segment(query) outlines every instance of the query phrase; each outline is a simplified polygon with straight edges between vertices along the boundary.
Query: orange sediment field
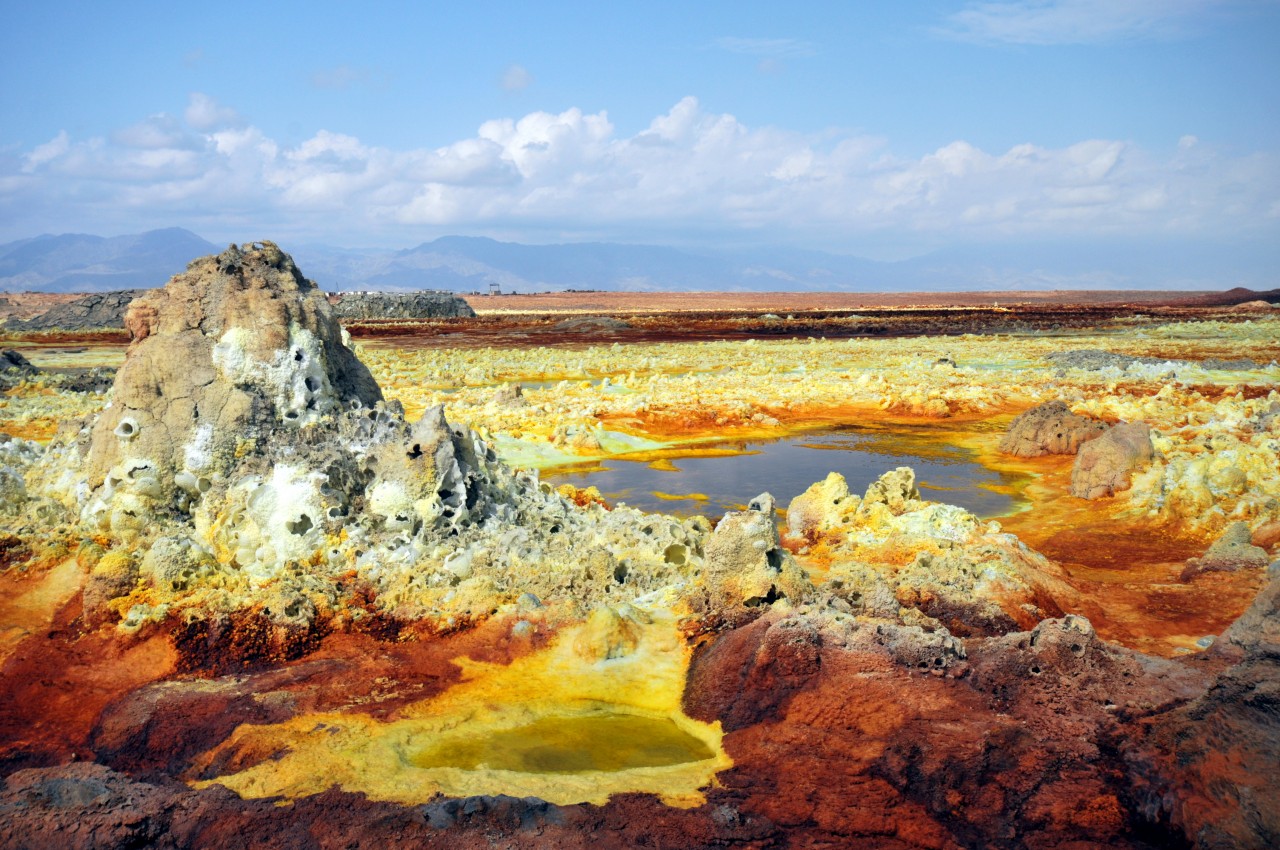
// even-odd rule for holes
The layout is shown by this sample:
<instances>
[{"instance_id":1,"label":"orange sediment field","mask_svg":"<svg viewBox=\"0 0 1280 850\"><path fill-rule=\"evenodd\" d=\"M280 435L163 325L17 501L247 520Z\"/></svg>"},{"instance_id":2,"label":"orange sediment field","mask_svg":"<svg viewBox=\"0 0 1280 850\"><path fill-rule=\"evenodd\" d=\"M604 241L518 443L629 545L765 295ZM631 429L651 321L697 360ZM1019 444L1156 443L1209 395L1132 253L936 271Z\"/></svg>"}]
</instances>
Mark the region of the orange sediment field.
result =
<instances>
[{"instance_id":1,"label":"orange sediment field","mask_svg":"<svg viewBox=\"0 0 1280 850\"><path fill-rule=\"evenodd\" d=\"M1250 571L1204 573L1188 583L1179 579L1188 559L1202 555L1212 539L1138 516L1112 516L1111 499L1089 502L1070 495L1070 479L1074 456L1010 457L995 450L1000 434L955 435L956 441L977 451L980 462L992 468L1030 474L1018 494L1028 508L998 519L1002 526L1033 548L1062 565L1067 581L1079 592L1077 603L1102 637L1149 654L1168 656L1183 651L1203 649L1195 641L1220 633L1250 605L1266 578Z\"/></svg>"}]
</instances>

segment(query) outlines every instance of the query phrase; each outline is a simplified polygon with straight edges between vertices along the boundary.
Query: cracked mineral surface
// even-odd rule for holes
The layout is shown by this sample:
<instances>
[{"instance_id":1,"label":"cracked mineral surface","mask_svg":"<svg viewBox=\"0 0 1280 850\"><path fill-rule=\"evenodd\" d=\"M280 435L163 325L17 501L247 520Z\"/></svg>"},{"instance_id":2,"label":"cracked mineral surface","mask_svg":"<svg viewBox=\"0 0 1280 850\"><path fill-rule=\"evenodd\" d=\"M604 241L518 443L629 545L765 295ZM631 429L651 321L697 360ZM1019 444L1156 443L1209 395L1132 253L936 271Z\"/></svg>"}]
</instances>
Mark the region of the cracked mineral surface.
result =
<instances>
[{"instance_id":1,"label":"cracked mineral surface","mask_svg":"<svg viewBox=\"0 0 1280 850\"><path fill-rule=\"evenodd\" d=\"M1056 312L1050 329L1030 310L692 317L687 320L640 315L443 318L434 326L360 324L355 345L328 300L276 245L261 241L205 258L128 306L128 347L104 336L8 335L0 379L0 847L428 846L617 847L1265 847L1280 841L1276 636L1280 629L1280 322L1265 312L1197 308ZM900 465L857 487L834 471L779 505L768 481L747 481L734 509L714 515L643 513L589 486L551 487L539 473L621 457L674 473L683 457L717 458L729 470L745 441L819 433L838 425L924 460L963 456L1001 475L1011 513L979 519Z\"/></svg>"}]
</instances>

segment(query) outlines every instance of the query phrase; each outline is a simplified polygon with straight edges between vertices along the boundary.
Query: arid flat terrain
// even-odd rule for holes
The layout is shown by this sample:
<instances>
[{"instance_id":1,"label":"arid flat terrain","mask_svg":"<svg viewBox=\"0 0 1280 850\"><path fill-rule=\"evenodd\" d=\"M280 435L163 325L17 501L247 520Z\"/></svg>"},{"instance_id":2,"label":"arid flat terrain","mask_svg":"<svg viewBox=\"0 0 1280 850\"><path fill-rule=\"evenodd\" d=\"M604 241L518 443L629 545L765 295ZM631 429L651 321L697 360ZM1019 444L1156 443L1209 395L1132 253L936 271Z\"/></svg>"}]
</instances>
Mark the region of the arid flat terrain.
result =
<instances>
[{"instance_id":1,"label":"arid flat terrain","mask_svg":"<svg viewBox=\"0 0 1280 850\"><path fill-rule=\"evenodd\" d=\"M552 292L536 294L467 295L466 300L478 314L509 313L595 313L801 311L833 311L912 306L943 307L987 307L1005 305L1097 305L1139 304L1175 305L1205 297L1212 293L1193 291L1098 290L1094 291L1029 291L956 292Z\"/></svg>"}]
</instances>

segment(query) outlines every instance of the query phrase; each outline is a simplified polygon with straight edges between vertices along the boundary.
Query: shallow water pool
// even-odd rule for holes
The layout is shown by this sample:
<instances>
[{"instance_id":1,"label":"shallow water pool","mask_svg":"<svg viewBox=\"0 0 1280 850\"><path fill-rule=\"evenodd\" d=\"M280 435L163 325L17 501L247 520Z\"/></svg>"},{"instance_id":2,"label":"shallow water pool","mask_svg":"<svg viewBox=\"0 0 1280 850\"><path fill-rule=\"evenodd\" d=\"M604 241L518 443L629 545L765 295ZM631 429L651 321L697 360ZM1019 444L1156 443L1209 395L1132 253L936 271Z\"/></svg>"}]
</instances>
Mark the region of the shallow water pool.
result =
<instances>
[{"instance_id":1,"label":"shallow water pool","mask_svg":"<svg viewBox=\"0 0 1280 850\"><path fill-rule=\"evenodd\" d=\"M883 473L903 465L914 468L921 495L925 499L959 505L984 518L1009 514L1020 508L1015 494L1020 476L990 469L978 463L972 451L951 444L927 429L901 429L888 432L857 429L840 429L766 441L733 441L702 445L698 448L717 453L713 456L681 456L655 461L651 455L640 461L614 458L543 472L542 479L554 485L569 483L579 487L596 486L610 503L622 502L647 511L714 516L743 507L752 498L767 490L784 509L791 499L834 470L845 476L852 492L860 494Z\"/></svg>"},{"instance_id":2,"label":"shallow water pool","mask_svg":"<svg viewBox=\"0 0 1280 850\"><path fill-rule=\"evenodd\" d=\"M410 759L415 766L423 768L453 767L468 770L484 769L536 773L574 773L596 771L612 772L689 763L713 758L715 754L704 742L686 732L670 719L658 719L622 714L596 714L592 715L544 717L524 726L458 740L447 740L414 754Z\"/></svg>"}]
</instances>

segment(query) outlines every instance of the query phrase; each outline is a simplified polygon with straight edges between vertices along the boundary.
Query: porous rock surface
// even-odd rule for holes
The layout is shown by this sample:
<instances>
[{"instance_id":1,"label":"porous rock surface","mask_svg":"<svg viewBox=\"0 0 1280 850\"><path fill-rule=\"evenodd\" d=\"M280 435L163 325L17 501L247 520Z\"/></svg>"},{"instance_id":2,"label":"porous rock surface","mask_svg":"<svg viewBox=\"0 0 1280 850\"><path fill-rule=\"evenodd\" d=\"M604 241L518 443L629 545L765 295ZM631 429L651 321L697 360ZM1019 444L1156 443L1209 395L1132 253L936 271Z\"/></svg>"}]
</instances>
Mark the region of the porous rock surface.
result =
<instances>
[{"instance_id":1,"label":"porous rock surface","mask_svg":"<svg viewBox=\"0 0 1280 850\"><path fill-rule=\"evenodd\" d=\"M5 323L5 329L11 331L82 330L115 329L122 328L125 314L131 302L149 290L135 289L90 294L53 307L41 314L26 320L10 317Z\"/></svg>"},{"instance_id":2,"label":"porous rock surface","mask_svg":"<svg viewBox=\"0 0 1280 850\"><path fill-rule=\"evenodd\" d=\"M1075 454L1082 443L1100 436L1107 428L1106 424L1090 417L1074 414L1065 403L1057 400L1043 403L1018 416L1011 424L999 446L1001 452L1021 457L1035 457L1047 454Z\"/></svg>"},{"instance_id":3,"label":"porous rock surface","mask_svg":"<svg viewBox=\"0 0 1280 850\"><path fill-rule=\"evenodd\" d=\"M339 320L419 319L440 318L473 318L476 314L464 298L450 293L430 291L418 291L407 293L377 292L348 292L331 295L329 299Z\"/></svg>"},{"instance_id":4,"label":"porous rock surface","mask_svg":"<svg viewBox=\"0 0 1280 850\"><path fill-rule=\"evenodd\" d=\"M682 587L696 579L710 527L700 518L686 520L573 504L529 474L510 471L475 431L450 426L438 405L410 423L397 403L386 403L368 371L350 350L327 300L274 243L254 243L194 261L186 272L134 302L126 320L134 339L116 380L110 405L94 420L54 450L39 494L60 501L103 545L87 555L86 618L133 632L184 612L184 643L215 659L218 641L237 641L236 629L266 629L276 636L254 644L266 655L306 651L298 635L322 633L366 614L447 626L489 615L527 593L581 612L667 587Z\"/></svg>"},{"instance_id":5,"label":"porous rock surface","mask_svg":"<svg viewBox=\"0 0 1280 850\"><path fill-rule=\"evenodd\" d=\"M243 473L244 445L259 440L265 447L281 429L297 429L352 406L371 407L381 400L381 392L369 372L346 347L324 296L273 243L259 243L242 249L232 246L218 256L198 259L163 288L150 291L131 306L125 320L134 341L116 378L112 403L93 425L88 448L86 482L92 511L108 529L118 531L199 495Z\"/></svg>"},{"instance_id":6,"label":"porous rock surface","mask_svg":"<svg viewBox=\"0 0 1280 850\"><path fill-rule=\"evenodd\" d=\"M1228 664L1195 699L1142 721L1143 737L1126 754L1135 787L1136 800L1151 820L1168 824L1197 848L1273 847L1280 845L1280 794L1274 780L1280 744L1280 573L1275 573L1251 606L1215 643L1210 655Z\"/></svg>"},{"instance_id":7,"label":"porous rock surface","mask_svg":"<svg viewBox=\"0 0 1280 850\"><path fill-rule=\"evenodd\" d=\"M1150 463L1155 457L1149 426L1141 422L1117 424L1101 436L1082 445L1077 454L1071 477L1071 495L1086 499L1095 499L1113 495L1130 487L1133 474Z\"/></svg>"},{"instance_id":8,"label":"porous rock surface","mask_svg":"<svg viewBox=\"0 0 1280 850\"><path fill-rule=\"evenodd\" d=\"M780 599L803 601L812 593L813 588L808 578L782 546L774 517L775 500L767 492L752 500L746 511L730 511L721 519L706 546L704 572L709 594L707 615L732 615L740 605L750 608L769 604Z\"/></svg>"},{"instance_id":9,"label":"porous rock surface","mask_svg":"<svg viewBox=\"0 0 1280 850\"><path fill-rule=\"evenodd\" d=\"M851 493L843 476L834 472L792 500L787 512L789 535L808 544L806 557L827 563L826 582L819 588L840 597L856 613L915 623L961 635L999 634L1034 625L1041 619L1062 614L1062 604L1074 596L1049 561L992 522L985 523L963 508L921 500L912 470L902 466L870 484L863 498Z\"/></svg>"}]
</instances>

